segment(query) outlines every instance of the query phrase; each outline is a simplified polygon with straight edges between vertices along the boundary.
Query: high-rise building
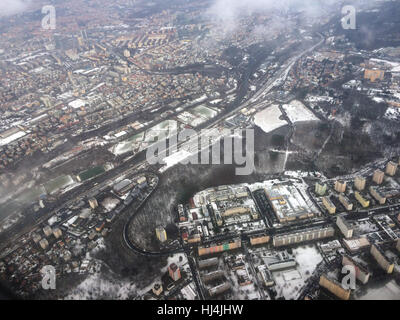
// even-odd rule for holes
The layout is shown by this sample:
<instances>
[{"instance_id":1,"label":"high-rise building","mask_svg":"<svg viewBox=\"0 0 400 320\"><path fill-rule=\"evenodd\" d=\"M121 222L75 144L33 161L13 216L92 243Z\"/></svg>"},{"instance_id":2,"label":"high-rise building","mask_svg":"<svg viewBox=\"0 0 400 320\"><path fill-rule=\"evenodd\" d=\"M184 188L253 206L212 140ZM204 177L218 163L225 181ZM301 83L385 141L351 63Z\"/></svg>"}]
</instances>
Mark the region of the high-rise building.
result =
<instances>
[{"instance_id":1,"label":"high-rise building","mask_svg":"<svg viewBox=\"0 0 400 320\"><path fill-rule=\"evenodd\" d=\"M377 189L371 186L369 189L370 190L370 194L382 205L386 203L386 197L381 194Z\"/></svg>"},{"instance_id":2,"label":"high-rise building","mask_svg":"<svg viewBox=\"0 0 400 320\"><path fill-rule=\"evenodd\" d=\"M53 232L52 228L49 226L45 226L43 229L43 233L44 233L46 237L49 237Z\"/></svg>"},{"instance_id":3,"label":"high-rise building","mask_svg":"<svg viewBox=\"0 0 400 320\"><path fill-rule=\"evenodd\" d=\"M323 196L326 193L327 189L327 184L325 183L326 184L321 184L317 182L315 185L315 193L319 195L319 196Z\"/></svg>"},{"instance_id":4,"label":"high-rise building","mask_svg":"<svg viewBox=\"0 0 400 320\"><path fill-rule=\"evenodd\" d=\"M153 293L157 296L158 296L163 292L163 288L161 284L159 283L155 283L152 289Z\"/></svg>"},{"instance_id":5,"label":"high-rise building","mask_svg":"<svg viewBox=\"0 0 400 320\"><path fill-rule=\"evenodd\" d=\"M365 178L361 176L357 176L355 179L355 188L359 191L361 191L365 189L366 181L366 179Z\"/></svg>"},{"instance_id":6,"label":"high-rise building","mask_svg":"<svg viewBox=\"0 0 400 320\"><path fill-rule=\"evenodd\" d=\"M225 292L226 291L231 289L231 287L230 283L226 282L225 282L221 284L216 286L209 289L209 294L210 296L214 296Z\"/></svg>"},{"instance_id":7,"label":"high-rise building","mask_svg":"<svg viewBox=\"0 0 400 320\"><path fill-rule=\"evenodd\" d=\"M41 236L39 234L35 233L32 235L32 239L36 245L41 239Z\"/></svg>"},{"instance_id":8,"label":"high-rise building","mask_svg":"<svg viewBox=\"0 0 400 320\"><path fill-rule=\"evenodd\" d=\"M344 217L338 217L336 223L338 227L342 233L345 237L346 238L351 238L353 235L353 229L350 225L345 219Z\"/></svg>"},{"instance_id":9,"label":"high-rise building","mask_svg":"<svg viewBox=\"0 0 400 320\"><path fill-rule=\"evenodd\" d=\"M394 264L391 258L388 258L381 248L378 245L374 244L371 247L370 252L375 259L379 265L386 273L390 274L393 272L394 268Z\"/></svg>"},{"instance_id":10,"label":"high-rise building","mask_svg":"<svg viewBox=\"0 0 400 320\"><path fill-rule=\"evenodd\" d=\"M355 193L355 197L362 206L364 208L370 207L369 206L370 203L369 200L364 199L364 198L357 190Z\"/></svg>"},{"instance_id":11,"label":"high-rise building","mask_svg":"<svg viewBox=\"0 0 400 320\"><path fill-rule=\"evenodd\" d=\"M332 293L339 298L343 300L349 300L351 292L349 289L344 289L340 283L333 279L329 278L328 277L327 275L323 274L320 277L320 281L319 283L321 287L323 287Z\"/></svg>"},{"instance_id":12,"label":"high-rise building","mask_svg":"<svg viewBox=\"0 0 400 320\"><path fill-rule=\"evenodd\" d=\"M92 209L96 209L98 207L98 203L96 199L94 198L92 198L88 200L89 204Z\"/></svg>"},{"instance_id":13,"label":"high-rise building","mask_svg":"<svg viewBox=\"0 0 400 320\"><path fill-rule=\"evenodd\" d=\"M43 239L39 241L39 243L41 247L41 248L45 250L49 245L48 241L46 240L48 239Z\"/></svg>"},{"instance_id":14,"label":"high-rise building","mask_svg":"<svg viewBox=\"0 0 400 320\"><path fill-rule=\"evenodd\" d=\"M346 190L347 183L344 181L337 180L335 183L335 191L336 191L340 193L344 193Z\"/></svg>"},{"instance_id":15,"label":"high-rise building","mask_svg":"<svg viewBox=\"0 0 400 320\"><path fill-rule=\"evenodd\" d=\"M181 274L180 269L175 263L173 263L168 267L169 275L173 281L177 281L181 278Z\"/></svg>"},{"instance_id":16,"label":"high-rise building","mask_svg":"<svg viewBox=\"0 0 400 320\"><path fill-rule=\"evenodd\" d=\"M78 42L79 46L82 46L80 47L84 46L84 39L81 37L77 37Z\"/></svg>"},{"instance_id":17,"label":"high-rise building","mask_svg":"<svg viewBox=\"0 0 400 320\"><path fill-rule=\"evenodd\" d=\"M157 227L156 229L156 233L158 240L162 243L166 242L167 240L167 235L165 229L162 227Z\"/></svg>"},{"instance_id":18,"label":"high-rise building","mask_svg":"<svg viewBox=\"0 0 400 320\"><path fill-rule=\"evenodd\" d=\"M384 177L384 172L378 169L374 172L373 177L373 182L375 182L377 184L382 184Z\"/></svg>"},{"instance_id":19,"label":"high-rise building","mask_svg":"<svg viewBox=\"0 0 400 320\"><path fill-rule=\"evenodd\" d=\"M345 195L341 194L339 196L339 200L346 210L349 211L353 210L353 205L350 201Z\"/></svg>"},{"instance_id":20,"label":"high-rise building","mask_svg":"<svg viewBox=\"0 0 400 320\"><path fill-rule=\"evenodd\" d=\"M303 242L307 241L320 239L332 237L335 231L332 227L325 227L321 228L317 227L315 228L311 228L296 232L281 234L273 236L273 243L274 247L285 246Z\"/></svg>"},{"instance_id":21,"label":"high-rise building","mask_svg":"<svg viewBox=\"0 0 400 320\"><path fill-rule=\"evenodd\" d=\"M389 162L388 163L386 167L386 174L390 176L394 176L396 173L398 165L397 163L391 161Z\"/></svg>"},{"instance_id":22,"label":"high-rise building","mask_svg":"<svg viewBox=\"0 0 400 320\"><path fill-rule=\"evenodd\" d=\"M336 213L336 207L328 197L324 197L323 196L322 201L325 207L330 214L332 214Z\"/></svg>"},{"instance_id":23,"label":"high-rise building","mask_svg":"<svg viewBox=\"0 0 400 320\"><path fill-rule=\"evenodd\" d=\"M342 260L342 264L343 266L348 265L355 267L356 279L365 284L369 281L371 274L368 270L367 267L356 261L354 259L347 255L343 255Z\"/></svg>"},{"instance_id":24,"label":"high-rise building","mask_svg":"<svg viewBox=\"0 0 400 320\"><path fill-rule=\"evenodd\" d=\"M365 69L364 74L364 79L368 79L372 82L375 82L375 80L383 80L384 78L385 73L384 70L374 69Z\"/></svg>"},{"instance_id":25,"label":"high-rise building","mask_svg":"<svg viewBox=\"0 0 400 320\"><path fill-rule=\"evenodd\" d=\"M56 239L60 238L62 236L62 232L60 228L56 228L53 230L53 234Z\"/></svg>"}]
</instances>

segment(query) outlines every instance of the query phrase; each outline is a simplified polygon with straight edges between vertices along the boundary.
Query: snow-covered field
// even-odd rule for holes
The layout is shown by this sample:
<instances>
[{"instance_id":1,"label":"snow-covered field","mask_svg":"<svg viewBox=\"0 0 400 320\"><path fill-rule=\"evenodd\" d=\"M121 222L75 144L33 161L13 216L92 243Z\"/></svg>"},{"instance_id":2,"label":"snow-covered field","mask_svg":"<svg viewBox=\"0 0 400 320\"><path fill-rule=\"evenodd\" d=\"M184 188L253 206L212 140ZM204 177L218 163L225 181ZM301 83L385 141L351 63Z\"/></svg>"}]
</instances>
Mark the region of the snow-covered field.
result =
<instances>
[{"instance_id":1,"label":"snow-covered field","mask_svg":"<svg viewBox=\"0 0 400 320\"><path fill-rule=\"evenodd\" d=\"M292 100L289 104L285 104L282 106L286 113L290 121L293 123L305 121L318 121L319 119L301 102L297 100Z\"/></svg>"},{"instance_id":2,"label":"snow-covered field","mask_svg":"<svg viewBox=\"0 0 400 320\"><path fill-rule=\"evenodd\" d=\"M286 120L281 120L280 118L282 115L278 105L273 105L259 112L255 115L254 121L255 125L256 125L261 128L264 132L268 133L288 124Z\"/></svg>"},{"instance_id":3,"label":"snow-covered field","mask_svg":"<svg viewBox=\"0 0 400 320\"><path fill-rule=\"evenodd\" d=\"M136 286L131 282L127 280L123 280L115 279L111 276L107 278L102 275L102 273L98 272L88 277L80 284L74 289L71 292L64 300L92 300L104 298L113 299L126 300L135 296L136 290Z\"/></svg>"},{"instance_id":4,"label":"snow-covered field","mask_svg":"<svg viewBox=\"0 0 400 320\"><path fill-rule=\"evenodd\" d=\"M301 290L304 286L306 281L312 274L316 268L317 265L322 261L322 257L319 253L315 246L301 246L293 250L293 255L297 263L297 267L294 269L286 270L279 272L273 272L273 276L275 280L278 296L283 296L287 300L296 299L301 292Z\"/></svg>"}]
</instances>

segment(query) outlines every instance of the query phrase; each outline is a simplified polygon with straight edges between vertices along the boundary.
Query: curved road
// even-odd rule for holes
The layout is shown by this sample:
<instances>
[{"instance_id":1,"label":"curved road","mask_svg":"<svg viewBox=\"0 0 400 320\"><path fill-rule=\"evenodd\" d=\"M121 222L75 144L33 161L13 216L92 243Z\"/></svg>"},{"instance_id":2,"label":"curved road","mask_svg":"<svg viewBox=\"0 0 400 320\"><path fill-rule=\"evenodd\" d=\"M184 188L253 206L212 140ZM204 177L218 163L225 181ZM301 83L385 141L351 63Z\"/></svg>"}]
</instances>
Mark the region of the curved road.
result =
<instances>
[{"instance_id":1,"label":"curved road","mask_svg":"<svg viewBox=\"0 0 400 320\"><path fill-rule=\"evenodd\" d=\"M133 251L138 254L149 256L165 256L177 253L184 252L183 248L172 249L159 252L154 252L145 250L139 247L130 239L129 234L129 227L131 223L136 216L140 211L142 207L158 188L159 178L157 174L153 173L151 174L155 175L158 179L157 184L153 189L140 204L137 208L132 214L127 221L124 226L123 233L123 239L127 247Z\"/></svg>"},{"instance_id":2,"label":"curved road","mask_svg":"<svg viewBox=\"0 0 400 320\"><path fill-rule=\"evenodd\" d=\"M323 43L325 39L320 33L321 40L316 44L309 48L290 60L289 65L285 68L265 85L248 101L242 104L235 108L230 112L220 119L216 120L211 126L220 121L226 118L238 110L246 106L250 105L254 105L258 103L259 98L264 96L268 93L277 85L277 81L285 81L287 77L289 72L292 68L295 63L305 54L312 51ZM157 189L157 185L150 194L146 197L135 211L131 216L126 224L125 224L123 232L123 237L124 241L128 248L137 253L142 255L153 256L164 256L185 251L183 247L181 248L168 250L161 252L153 252L145 250L139 247L130 240L129 235L129 226L132 221L135 217L143 205L153 193Z\"/></svg>"}]
</instances>

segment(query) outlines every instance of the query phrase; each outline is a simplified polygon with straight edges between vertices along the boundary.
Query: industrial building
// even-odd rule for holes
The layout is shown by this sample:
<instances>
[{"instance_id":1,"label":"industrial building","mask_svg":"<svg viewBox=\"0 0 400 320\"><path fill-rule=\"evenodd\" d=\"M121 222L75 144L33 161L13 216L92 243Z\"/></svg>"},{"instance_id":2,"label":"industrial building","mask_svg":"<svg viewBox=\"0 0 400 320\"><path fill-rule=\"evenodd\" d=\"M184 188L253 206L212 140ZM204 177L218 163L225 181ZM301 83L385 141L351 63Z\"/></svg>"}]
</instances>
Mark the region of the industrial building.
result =
<instances>
[{"instance_id":1,"label":"industrial building","mask_svg":"<svg viewBox=\"0 0 400 320\"><path fill-rule=\"evenodd\" d=\"M355 268L356 278L358 280L362 283L365 284L369 281L371 274L366 267L361 264L362 263L357 262L349 256L347 255L343 255L342 260L342 264L343 266L348 265L352 266Z\"/></svg>"},{"instance_id":2,"label":"industrial building","mask_svg":"<svg viewBox=\"0 0 400 320\"><path fill-rule=\"evenodd\" d=\"M366 180L365 178L361 176L357 176L354 183L355 187L358 191L361 191L365 189L366 184Z\"/></svg>"},{"instance_id":3,"label":"industrial building","mask_svg":"<svg viewBox=\"0 0 400 320\"><path fill-rule=\"evenodd\" d=\"M370 190L370 194L378 201L380 205L384 205L386 202L386 197L381 194L377 189L377 188L371 186L369 189Z\"/></svg>"},{"instance_id":4,"label":"industrial building","mask_svg":"<svg viewBox=\"0 0 400 320\"><path fill-rule=\"evenodd\" d=\"M123 180L115 185L114 185L113 189L116 194L121 195L125 194L128 190L132 188L134 184L131 180L127 179L125 179Z\"/></svg>"},{"instance_id":5,"label":"industrial building","mask_svg":"<svg viewBox=\"0 0 400 320\"><path fill-rule=\"evenodd\" d=\"M347 238L351 238L353 235L353 229L350 224L346 221L344 217L341 217L339 216L336 221L336 223L338 227L346 239Z\"/></svg>"},{"instance_id":6,"label":"industrial building","mask_svg":"<svg viewBox=\"0 0 400 320\"><path fill-rule=\"evenodd\" d=\"M280 235L273 236L273 245L276 247L282 246L299 243L307 241L321 239L330 237L334 235L334 229L331 227L326 227L322 228L317 228L307 229L296 233L292 233Z\"/></svg>"},{"instance_id":7,"label":"industrial building","mask_svg":"<svg viewBox=\"0 0 400 320\"><path fill-rule=\"evenodd\" d=\"M364 208L365 208L369 207L370 203L370 201L365 199L357 190L354 194L355 196L355 197L362 206Z\"/></svg>"},{"instance_id":8,"label":"industrial building","mask_svg":"<svg viewBox=\"0 0 400 320\"><path fill-rule=\"evenodd\" d=\"M343 194L340 194L339 196L339 200L343 206L347 211L349 211L353 210L353 205L349 199Z\"/></svg>"},{"instance_id":9,"label":"industrial building","mask_svg":"<svg viewBox=\"0 0 400 320\"><path fill-rule=\"evenodd\" d=\"M376 244L373 244L371 247L370 252L375 259L379 265L386 273L390 274L393 272L394 268L394 264L392 260L388 258L381 248Z\"/></svg>"},{"instance_id":10,"label":"industrial building","mask_svg":"<svg viewBox=\"0 0 400 320\"><path fill-rule=\"evenodd\" d=\"M397 163L391 161L389 162L388 163L386 167L386 174L390 176L395 176L396 174L397 169L398 165Z\"/></svg>"},{"instance_id":11,"label":"industrial building","mask_svg":"<svg viewBox=\"0 0 400 320\"><path fill-rule=\"evenodd\" d=\"M347 185L346 181L342 181L338 180L336 181L335 182L335 186L334 184L335 191L339 192L340 193L344 193L346 191L346 187Z\"/></svg>"},{"instance_id":12,"label":"industrial building","mask_svg":"<svg viewBox=\"0 0 400 320\"><path fill-rule=\"evenodd\" d=\"M336 212L336 207L332 202L329 197L324 197L323 196L322 201L329 214L335 214Z\"/></svg>"},{"instance_id":13,"label":"industrial building","mask_svg":"<svg viewBox=\"0 0 400 320\"><path fill-rule=\"evenodd\" d=\"M280 223L285 223L293 221L297 219L304 219L313 217L317 214L316 209L313 208L313 204L307 195L303 193L297 188L294 186L286 184L278 184L270 188L265 190L267 196L270 202L276 216Z\"/></svg>"},{"instance_id":14,"label":"industrial building","mask_svg":"<svg viewBox=\"0 0 400 320\"><path fill-rule=\"evenodd\" d=\"M384 172L378 169L374 172L373 177L373 182L374 182L379 185L383 183L384 176Z\"/></svg>"},{"instance_id":15,"label":"industrial building","mask_svg":"<svg viewBox=\"0 0 400 320\"><path fill-rule=\"evenodd\" d=\"M144 176L141 177L136 180L137 186L138 184L139 189L141 189L141 190L148 186L147 180L148 179Z\"/></svg>"},{"instance_id":16,"label":"industrial building","mask_svg":"<svg viewBox=\"0 0 400 320\"><path fill-rule=\"evenodd\" d=\"M320 281L319 283L321 287L323 287L329 291L337 297L343 300L349 300L351 291L343 288L340 283L333 279L328 278L328 276L324 274L320 276Z\"/></svg>"},{"instance_id":17,"label":"industrial building","mask_svg":"<svg viewBox=\"0 0 400 320\"><path fill-rule=\"evenodd\" d=\"M215 188L211 188L210 190L214 191L208 196L209 200L209 202L213 202L226 201L231 200L237 198L247 197L248 195L247 189L244 187L232 188L229 186L223 185L225 186L219 186Z\"/></svg>"},{"instance_id":18,"label":"industrial building","mask_svg":"<svg viewBox=\"0 0 400 320\"><path fill-rule=\"evenodd\" d=\"M296 267L297 263L295 259L288 259L286 260L278 261L270 263L268 263L268 268L271 272L274 271L278 271L290 268L292 268Z\"/></svg>"},{"instance_id":19,"label":"industrial building","mask_svg":"<svg viewBox=\"0 0 400 320\"><path fill-rule=\"evenodd\" d=\"M315 193L320 196L326 195L325 194L327 190L327 184L325 183L326 184L321 184L318 182L316 182L315 187Z\"/></svg>"}]
</instances>

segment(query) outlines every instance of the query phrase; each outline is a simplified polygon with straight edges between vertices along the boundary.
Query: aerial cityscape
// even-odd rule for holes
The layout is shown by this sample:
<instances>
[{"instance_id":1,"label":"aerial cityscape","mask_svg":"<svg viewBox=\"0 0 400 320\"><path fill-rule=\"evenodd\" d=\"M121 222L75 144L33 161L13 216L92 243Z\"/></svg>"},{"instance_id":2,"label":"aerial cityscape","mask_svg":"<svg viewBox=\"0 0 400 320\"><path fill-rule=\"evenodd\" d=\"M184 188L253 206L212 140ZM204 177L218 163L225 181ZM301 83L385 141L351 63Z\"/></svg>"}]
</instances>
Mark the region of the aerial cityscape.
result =
<instances>
[{"instance_id":1,"label":"aerial cityscape","mask_svg":"<svg viewBox=\"0 0 400 320\"><path fill-rule=\"evenodd\" d=\"M391 0L285 0L277 2L270 0L9 0L0 2L0 299L66 300L400 300L400 19L400 1Z\"/></svg>"}]
</instances>

